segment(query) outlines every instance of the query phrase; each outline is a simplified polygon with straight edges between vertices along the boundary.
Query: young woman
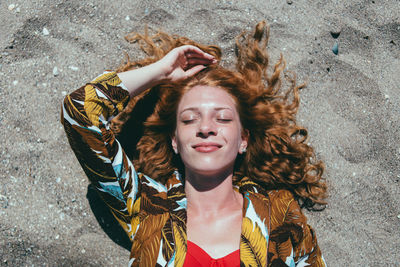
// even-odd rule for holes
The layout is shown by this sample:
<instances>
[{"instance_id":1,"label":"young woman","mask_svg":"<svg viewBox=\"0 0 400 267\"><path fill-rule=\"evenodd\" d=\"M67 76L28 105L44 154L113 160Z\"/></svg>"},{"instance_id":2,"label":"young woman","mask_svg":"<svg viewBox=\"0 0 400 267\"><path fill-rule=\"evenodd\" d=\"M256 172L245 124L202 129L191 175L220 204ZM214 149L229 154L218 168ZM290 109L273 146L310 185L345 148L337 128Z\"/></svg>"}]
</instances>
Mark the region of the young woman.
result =
<instances>
[{"instance_id":1,"label":"young woman","mask_svg":"<svg viewBox=\"0 0 400 267\"><path fill-rule=\"evenodd\" d=\"M313 150L305 142L308 133L294 121L299 103L298 91L303 85L297 86L294 77L281 78L285 63L281 58L269 74L269 62L266 48L269 34L264 22L260 22L252 35L242 35L237 38L238 58L235 71L220 67L221 53L219 47L200 45L186 38L159 33L155 36L139 35L128 37L130 41L141 41L147 46L141 46L149 56L139 62L129 62L116 72L107 72L66 97L62 109L62 121L72 148L90 180L132 240L130 266L325 266L314 232L307 223L298 203L311 209L315 204L323 204L327 187L321 179L323 164L313 159ZM135 114L138 108L144 123L137 122L136 136L120 130ZM118 139L139 139L135 147L122 147ZM286 80L290 86L286 92L279 90ZM130 158L133 149L135 165Z\"/></svg>"}]
</instances>

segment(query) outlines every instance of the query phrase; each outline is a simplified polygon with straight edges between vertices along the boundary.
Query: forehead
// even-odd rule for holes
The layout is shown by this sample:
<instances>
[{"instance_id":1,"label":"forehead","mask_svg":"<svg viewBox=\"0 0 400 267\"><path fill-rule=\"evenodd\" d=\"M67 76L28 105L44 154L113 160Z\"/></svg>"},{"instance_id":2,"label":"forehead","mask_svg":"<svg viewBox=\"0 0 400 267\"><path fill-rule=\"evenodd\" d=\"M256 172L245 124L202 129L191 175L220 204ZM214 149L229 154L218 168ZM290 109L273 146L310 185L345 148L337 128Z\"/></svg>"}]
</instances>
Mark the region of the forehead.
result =
<instances>
[{"instance_id":1,"label":"forehead","mask_svg":"<svg viewBox=\"0 0 400 267\"><path fill-rule=\"evenodd\" d=\"M185 93L182 98L180 102L178 107L178 111L188 108L192 108L211 107L215 108L224 107L231 108L232 110L236 110L236 105L235 101L231 95L221 88L201 85L199 85L194 87Z\"/></svg>"}]
</instances>

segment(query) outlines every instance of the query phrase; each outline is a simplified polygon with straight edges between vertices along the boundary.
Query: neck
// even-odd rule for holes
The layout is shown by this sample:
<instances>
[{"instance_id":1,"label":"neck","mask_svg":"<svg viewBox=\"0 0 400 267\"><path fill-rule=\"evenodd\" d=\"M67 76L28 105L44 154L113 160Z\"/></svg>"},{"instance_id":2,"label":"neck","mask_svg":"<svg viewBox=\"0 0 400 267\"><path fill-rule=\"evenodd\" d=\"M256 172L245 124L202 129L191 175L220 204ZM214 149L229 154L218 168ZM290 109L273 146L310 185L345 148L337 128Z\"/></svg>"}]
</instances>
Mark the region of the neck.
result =
<instances>
[{"instance_id":1,"label":"neck","mask_svg":"<svg viewBox=\"0 0 400 267\"><path fill-rule=\"evenodd\" d=\"M195 174L186 171L186 176L185 191L187 199L188 210L194 211L199 214L204 214L208 216L218 215L218 213L224 210L229 210L236 209L241 206L241 195L234 190L232 181L233 173L231 172L223 174L210 176Z\"/></svg>"}]
</instances>

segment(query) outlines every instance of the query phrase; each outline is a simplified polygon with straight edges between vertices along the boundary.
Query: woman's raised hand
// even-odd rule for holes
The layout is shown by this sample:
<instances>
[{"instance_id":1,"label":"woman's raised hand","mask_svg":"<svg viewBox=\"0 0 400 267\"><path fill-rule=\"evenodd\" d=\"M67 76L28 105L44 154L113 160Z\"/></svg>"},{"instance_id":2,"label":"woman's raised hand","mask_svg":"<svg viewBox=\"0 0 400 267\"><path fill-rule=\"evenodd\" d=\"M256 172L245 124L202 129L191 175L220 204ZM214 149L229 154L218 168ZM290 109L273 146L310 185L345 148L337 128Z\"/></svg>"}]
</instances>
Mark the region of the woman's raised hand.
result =
<instances>
[{"instance_id":1,"label":"woman's raised hand","mask_svg":"<svg viewBox=\"0 0 400 267\"><path fill-rule=\"evenodd\" d=\"M203 69L208 65L216 63L217 61L214 56L204 52L196 46L189 45L185 45L173 49L166 55L162 59L157 62L162 69L164 73L166 80L174 82L180 80L185 79L194 75Z\"/></svg>"},{"instance_id":2,"label":"woman's raised hand","mask_svg":"<svg viewBox=\"0 0 400 267\"><path fill-rule=\"evenodd\" d=\"M161 59L154 63L138 69L131 70L126 72L118 73L119 77L128 90L131 96L138 95L146 89L153 87L163 81L168 81L173 82L185 79L194 75L203 69L208 65L216 63L216 59L211 55L192 45L185 45L173 49Z\"/></svg>"}]
</instances>

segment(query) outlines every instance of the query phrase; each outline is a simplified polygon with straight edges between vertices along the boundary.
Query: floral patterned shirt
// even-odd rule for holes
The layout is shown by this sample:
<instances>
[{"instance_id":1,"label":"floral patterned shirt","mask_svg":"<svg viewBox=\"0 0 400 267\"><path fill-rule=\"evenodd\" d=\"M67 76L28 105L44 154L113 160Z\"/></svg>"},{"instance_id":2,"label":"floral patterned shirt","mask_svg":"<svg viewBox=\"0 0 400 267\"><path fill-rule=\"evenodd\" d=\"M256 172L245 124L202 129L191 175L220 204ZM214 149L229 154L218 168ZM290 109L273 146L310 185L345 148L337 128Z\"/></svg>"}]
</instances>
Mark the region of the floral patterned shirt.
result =
<instances>
[{"instance_id":1,"label":"floral patterned shirt","mask_svg":"<svg viewBox=\"0 0 400 267\"><path fill-rule=\"evenodd\" d=\"M125 108L129 100L128 92L115 72L107 72L65 97L62 107L61 121L64 126L69 142L87 176L131 240L132 246L129 266L182 266L186 257L187 243L186 226L187 218L186 211L187 203L181 175L177 172L164 184L159 183L156 178L137 172L110 128L110 120ZM240 243L240 256L241 266L326 266L318 246L315 233L307 222L292 194L286 190L266 190L247 177L243 178L232 186L244 196L242 228Z\"/></svg>"}]
</instances>

